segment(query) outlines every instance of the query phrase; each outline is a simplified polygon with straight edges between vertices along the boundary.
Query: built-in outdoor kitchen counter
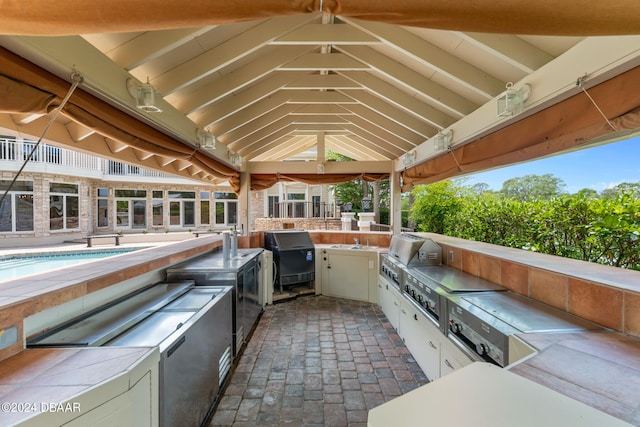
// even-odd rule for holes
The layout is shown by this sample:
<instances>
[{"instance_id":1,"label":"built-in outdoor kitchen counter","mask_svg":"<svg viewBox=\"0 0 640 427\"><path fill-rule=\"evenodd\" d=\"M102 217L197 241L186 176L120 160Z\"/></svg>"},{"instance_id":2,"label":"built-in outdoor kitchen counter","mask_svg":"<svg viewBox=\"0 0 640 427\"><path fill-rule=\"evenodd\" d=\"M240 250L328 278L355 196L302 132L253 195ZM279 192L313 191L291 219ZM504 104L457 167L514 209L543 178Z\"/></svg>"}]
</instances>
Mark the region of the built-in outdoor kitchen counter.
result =
<instances>
[{"instance_id":1,"label":"built-in outdoor kitchen counter","mask_svg":"<svg viewBox=\"0 0 640 427\"><path fill-rule=\"evenodd\" d=\"M463 298L474 305L466 309L471 313L496 314L497 319L504 304L488 307L480 301L495 299L503 302L509 294L528 296L536 305L543 301L547 307L560 311L560 328L545 331L546 321L541 322L541 330L511 331L513 340L524 343L534 351L500 363L504 368L486 370L478 377L472 367L484 362L471 363L455 372L455 380L448 380L449 375L423 387L424 392L410 392L370 412L369 426L384 425L390 414L396 414L394 420L404 425L420 425L426 414L433 414L435 424L445 426L465 425L459 415L473 413L474 424L498 426L525 425L517 416L505 419L504 415L512 412L501 409L510 402L499 398L488 401L479 398L470 403L450 404L471 398L466 392L479 396L493 396L492 385L498 383L503 371L544 387L515 387L504 394L512 393L526 403L542 390L550 390L549 399L555 399L559 393L616 418L613 425L622 420L633 425L640 425L640 340L622 330L637 334L637 312L640 307L634 304L640 290L640 273L500 247L430 234L419 236L432 238L442 246L446 268L453 268L474 280L487 281L505 287L503 292L452 297L454 301ZM404 287L401 302L408 311L413 306L435 308L411 281L405 289L403 278L412 269L390 263L382 273L398 288ZM478 323L477 334L469 335L476 345L472 360L482 360L487 350L485 338L490 339L489 333L497 323ZM461 319L450 312L442 336L460 336L458 323ZM558 413L551 425L587 425L583 423L563 424L563 413ZM584 315L567 328L563 323L577 313ZM530 321L528 312L523 319L513 319L512 325ZM432 390L444 400L423 399L431 394ZM563 411L570 411L579 407L569 403ZM618 310L622 310L627 318L622 322ZM616 296L625 297L627 306ZM418 393L421 405L415 404ZM589 320L599 323L595 328ZM542 406L541 411L552 409ZM464 324L463 331L471 324Z\"/></svg>"},{"instance_id":2,"label":"built-in outdoor kitchen counter","mask_svg":"<svg viewBox=\"0 0 640 427\"><path fill-rule=\"evenodd\" d=\"M560 334L527 334L521 337L538 352L503 371L528 379L640 427L640 340L635 337L640 335L640 273L569 261L473 242L432 235L443 248L443 258L447 265L549 303L549 299L562 297L585 317L619 332L591 332ZM0 352L0 401L18 404L25 400L63 404L74 400L76 396L109 378L120 388L143 378L147 364L159 363L158 349L111 348L107 349L24 349L22 342ZM64 306L70 301L80 298L89 298L92 293L116 287L118 283L162 269L202 254L222 244L218 236L202 237L143 251L133 257L107 262L94 271L77 268L46 280L17 280L0 289L0 329L19 326L19 338L23 336L22 321L48 309ZM312 237L318 249L318 245L352 244L352 234L313 232ZM0 425L10 425L29 418L32 413L0 413ZM410 410L403 414L418 420L425 420L424 408L417 408L413 415ZM449 396L447 402L456 412L462 409L457 396ZM479 394L486 394L482 384L467 384L467 388ZM389 246L371 239L370 244L383 253ZM594 319L598 312L589 308L600 306L602 320ZM453 261L449 262L449 252L454 252ZM559 276L565 277L559 288ZM575 301L584 301L578 308ZM495 402L498 407L504 402Z\"/></svg>"},{"instance_id":3,"label":"built-in outdoor kitchen counter","mask_svg":"<svg viewBox=\"0 0 640 427\"><path fill-rule=\"evenodd\" d=\"M90 425L89 418L104 419L110 415L111 425L158 426L158 368L160 360L160 349L151 347L69 348L24 348L23 336L34 334L34 324L43 324L59 316L58 322L79 314L79 305L97 304L103 298L116 298L133 291L126 286L142 286L134 282L147 283L162 280L167 267L206 253L222 245L220 236L206 236L141 250L123 257L114 257L90 266L67 267L61 270L6 282L0 286L0 329L17 328L18 342L0 349L0 426L58 426L75 420L77 426ZM145 412L138 409L155 405Z\"/></svg>"},{"instance_id":4,"label":"built-in outdoor kitchen counter","mask_svg":"<svg viewBox=\"0 0 640 427\"><path fill-rule=\"evenodd\" d=\"M432 234L427 234L442 246L448 264L473 275L486 278L511 290L579 316L608 328L612 332L601 332L524 334L519 337L538 350L535 355L512 366L508 370L640 427L640 332L640 272L579 261ZM448 261L451 255L454 261Z\"/></svg>"}]
</instances>

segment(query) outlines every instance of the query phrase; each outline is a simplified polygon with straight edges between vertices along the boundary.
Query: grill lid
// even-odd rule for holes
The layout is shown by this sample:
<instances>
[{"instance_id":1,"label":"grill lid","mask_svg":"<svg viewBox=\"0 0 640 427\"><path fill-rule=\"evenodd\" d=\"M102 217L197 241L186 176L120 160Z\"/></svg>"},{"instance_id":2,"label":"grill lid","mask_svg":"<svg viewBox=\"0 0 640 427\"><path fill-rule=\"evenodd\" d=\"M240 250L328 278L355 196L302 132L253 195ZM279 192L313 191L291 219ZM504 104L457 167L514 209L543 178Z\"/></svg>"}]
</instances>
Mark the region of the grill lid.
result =
<instances>
[{"instance_id":1,"label":"grill lid","mask_svg":"<svg viewBox=\"0 0 640 427\"><path fill-rule=\"evenodd\" d=\"M406 266L413 265L440 265L442 261L442 252L440 246L432 240L427 238L408 233L400 233L402 234L392 236L389 251L389 256Z\"/></svg>"}]
</instances>

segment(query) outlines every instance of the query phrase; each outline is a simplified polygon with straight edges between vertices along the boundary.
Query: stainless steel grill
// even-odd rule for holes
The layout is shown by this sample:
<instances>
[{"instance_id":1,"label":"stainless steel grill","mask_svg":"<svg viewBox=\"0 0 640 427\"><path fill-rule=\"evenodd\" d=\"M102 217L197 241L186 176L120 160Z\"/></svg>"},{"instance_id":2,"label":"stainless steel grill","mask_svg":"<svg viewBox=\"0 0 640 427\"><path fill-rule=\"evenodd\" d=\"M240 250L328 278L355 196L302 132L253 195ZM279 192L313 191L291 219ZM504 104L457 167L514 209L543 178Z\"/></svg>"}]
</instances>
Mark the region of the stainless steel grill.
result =
<instances>
[{"instance_id":1,"label":"stainless steel grill","mask_svg":"<svg viewBox=\"0 0 640 427\"><path fill-rule=\"evenodd\" d=\"M442 264L442 252L436 243L424 235L403 233L392 237L389 254L381 256L380 274L402 291L404 297L413 301L415 306L472 360L485 361L504 367L522 357L524 352L533 351L511 339L512 335L535 332L571 332L604 329L597 325L527 297L511 292L499 285Z\"/></svg>"},{"instance_id":2,"label":"stainless steel grill","mask_svg":"<svg viewBox=\"0 0 640 427\"><path fill-rule=\"evenodd\" d=\"M452 295L496 291L504 291L505 288L480 278L446 266L421 266L408 268L404 286L405 293L417 302L430 319L434 323L445 333L448 327L446 314L447 296Z\"/></svg>"},{"instance_id":3,"label":"stainless steel grill","mask_svg":"<svg viewBox=\"0 0 640 427\"><path fill-rule=\"evenodd\" d=\"M480 294L454 295L448 297L448 313L449 335L457 345L468 348L486 361L503 367L516 361L510 355L509 337L516 334L562 332L578 332L602 330L603 328L593 323L551 306L512 292L493 292Z\"/></svg>"},{"instance_id":4,"label":"stainless steel grill","mask_svg":"<svg viewBox=\"0 0 640 427\"><path fill-rule=\"evenodd\" d=\"M392 236L388 256L393 259L405 266L434 265L442 265L442 251L439 245L432 240L427 238L408 233L404 233Z\"/></svg>"}]
</instances>

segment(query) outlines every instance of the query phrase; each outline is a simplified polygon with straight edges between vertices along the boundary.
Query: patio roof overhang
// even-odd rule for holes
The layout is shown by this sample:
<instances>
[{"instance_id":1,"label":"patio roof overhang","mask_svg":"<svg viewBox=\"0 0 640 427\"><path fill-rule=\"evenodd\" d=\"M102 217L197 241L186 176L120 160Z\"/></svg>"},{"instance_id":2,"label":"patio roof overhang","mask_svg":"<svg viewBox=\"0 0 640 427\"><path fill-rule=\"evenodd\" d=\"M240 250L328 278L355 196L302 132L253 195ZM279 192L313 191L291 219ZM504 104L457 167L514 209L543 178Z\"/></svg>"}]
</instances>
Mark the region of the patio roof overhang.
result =
<instances>
[{"instance_id":1,"label":"patio roof overhang","mask_svg":"<svg viewBox=\"0 0 640 427\"><path fill-rule=\"evenodd\" d=\"M96 117L123 132L108 132L70 113L53 125L48 141L128 162L215 183L230 179L238 189L240 173L286 175L311 174L323 163L322 182L332 175L403 172L404 187L583 147L635 133L639 128L633 112L640 104L640 93L635 76L640 62L640 5L635 0L588 2L514 1L410 1L393 4L378 1L220 2L162 2L162 7L152 7L148 2L109 0L87 9L83 2L71 1L61 5L35 0L3 3L0 43L6 50L4 58L19 55L41 75L48 74L49 83L26 81L27 73L8 71L18 61L6 58L0 72L14 82L32 86L55 100L63 96L71 72L78 71L85 77L76 97ZM38 136L50 115L50 108L16 111L1 107L0 126L16 134ZM498 118L495 103L509 81L517 88L528 83L532 89L523 113ZM148 81L160 92L162 114L139 111L126 86L127 80ZM453 131L451 150L436 151L431 141L440 130ZM325 161L326 149L357 159L345 166ZM206 129L217 139L216 149L202 147L196 135ZM232 162L239 155L242 165Z\"/></svg>"}]
</instances>

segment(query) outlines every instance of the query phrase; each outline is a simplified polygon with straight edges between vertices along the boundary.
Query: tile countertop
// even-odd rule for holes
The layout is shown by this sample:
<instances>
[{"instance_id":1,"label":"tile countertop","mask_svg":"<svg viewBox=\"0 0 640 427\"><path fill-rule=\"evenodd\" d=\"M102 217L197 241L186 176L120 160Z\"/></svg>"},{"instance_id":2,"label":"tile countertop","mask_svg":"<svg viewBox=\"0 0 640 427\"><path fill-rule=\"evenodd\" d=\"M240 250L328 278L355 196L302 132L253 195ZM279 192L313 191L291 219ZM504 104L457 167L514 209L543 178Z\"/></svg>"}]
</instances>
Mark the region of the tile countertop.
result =
<instances>
[{"instance_id":1,"label":"tile countertop","mask_svg":"<svg viewBox=\"0 0 640 427\"><path fill-rule=\"evenodd\" d=\"M634 425L640 426L640 340L620 333L600 332L589 332L585 333L523 334L519 337L537 349L539 353L507 368L510 371Z\"/></svg>"},{"instance_id":2,"label":"tile countertop","mask_svg":"<svg viewBox=\"0 0 640 427\"><path fill-rule=\"evenodd\" d=\"M159 351L155 348L80 348L29 349L0 362L0 425L5 426L15 425L24 421L45 411L47 406L62 403L69 403L79 405L78 397L102 384L113 381L117 378L122 379L110 387L105 395L101 396L105 401L128 390L132 373L141 362L150 358L157 359L155 363L159 363ZM79 415L92 409L85 404L78 408Z\"/></svg>"},{"instance_id":3,"label":"tile countertop","mask_svg":"<svg viewBox=\"0 0 640 427\"><path fill-rule=\"evenodd\" d=\"M429 233L419 233L431 238L441 245L449 245L453 247L475 252L502 260L510 261L552 272L606 285L619 289L631 291L640 292L640 271L625 269L557 256L501 246L497 245Z\"/></svg>"}]
</instances>

